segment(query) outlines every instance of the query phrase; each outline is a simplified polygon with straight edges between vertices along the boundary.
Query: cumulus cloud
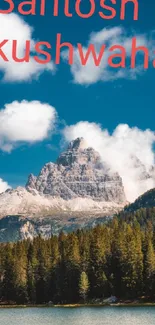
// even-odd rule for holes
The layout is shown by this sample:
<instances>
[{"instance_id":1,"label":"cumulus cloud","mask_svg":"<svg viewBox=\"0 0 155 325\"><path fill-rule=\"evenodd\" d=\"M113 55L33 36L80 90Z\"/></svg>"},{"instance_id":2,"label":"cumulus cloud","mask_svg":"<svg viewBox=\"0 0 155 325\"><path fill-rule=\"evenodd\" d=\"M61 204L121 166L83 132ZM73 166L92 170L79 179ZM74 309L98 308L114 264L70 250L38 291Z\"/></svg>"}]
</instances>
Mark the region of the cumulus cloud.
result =
<instances>
[{"instance_id":1,"label":"cumulus cloud","mask_svg":"<svg viewBox=\"0 0 155 325\"><path fill-rule=\"evenodd\" d=\"M15 81L17 82L31 80L32 78L36 78L45 71L50 71L50 72L54 71L54 64L51 62L47 64L38 64L33 58L32 54L29 62L18 63L12 60L12 40L17 40L17 54L19 58L24 57L26 42L26 40L30 40L33 52L33 48L35 41L33 38L33 28L25 22L23 18L14 13L6 15L0 13L0 42L6 39L10 40L4 45L2 49L3 49L5 54L10 61L6 62L2 59L0 61L0 70L4 76L3 80L11 82Z\"/></svg>"},{"instance_id":2,"label":"cumulus cloud","mask_svg":"<svg viewBox=\"0 0 155 325\"><path fill-rule=\"evenodd\" d=\"M83 47L84 56L87 52L89 44L94 44L96 51L97 57L99 53L102 45L105 44L106 48L100 65L96 67L92 55L90 55L86 65L82 67L78 49L79 48L74 47L74 62L71 68L71 72L73 76L73 81L78 84L83 84L87 85L95 83L99 81L112 81L118 79L136 79L137 76L142 74L144 70L143 65L139 62L135 69L125 68L111 68L108 64L108 58L110 54L119 53L118 51L116 52L110 53L108 49L114 45L121 45L125 48L126 52L126 58L128 61L131 56L132 40L133 37L136 37L137 41L137 46L145 46L150 48L151 44L151 40L144 34L128 33L124 28L120 27L115 27L111 28L105 28L97 32L92 32L89 37L88 41L86 43ZM68 60L68 51L64 51L62 55L64 61Z\"/></svg>"},{"instance_id":3,"label":"cumulus cloud","mask_svg":"<svg viewBox=\"0 0 155 325\"><path fill-rule=\"evenodd\" d=\"M0 177L0 193L7 191L6 190L10 188L10 187L7 182L3 181Z\"/></svg>"},{"instance_id":4,"label":"cumulus cloud","mask_svg":"<svg viewBox=\"0 0 155 325\"><path fill-rule=\"evenodd\" d=\"M155 133L150 130L141 130L136 127L131 128L126 124L119 124L111 135L107 130L102 129L100 125L94 123L84 122L78 122L80 123L66 127L63 132L66 141L70 141L78 137L82 137L86 140L87 146L91 146L100 153L103 161L110 166L113 171L117 171L122 178L127 200L131 202L135 200L140 195L151 188L155 187L155 158L153 149L153 145L155 141Z\"/></svg>"},{"instance_id":5,"label":"cumulus cloud","mask_svg":"<svg viewBox=\"0 0 155 325\"><path fill-rule=\"evenodd\" d=\"M51 134L54 129L57 115L55 108L45 103L45 104L38 101L29 101L24 100L21 102L15 101L9 104L6 104L5 107L0 110L0 149L4 151L9 152L18 144L21 142L24 143L34 143L38 141L41 141L47 138Z\"/></svg>"}]
</instances>

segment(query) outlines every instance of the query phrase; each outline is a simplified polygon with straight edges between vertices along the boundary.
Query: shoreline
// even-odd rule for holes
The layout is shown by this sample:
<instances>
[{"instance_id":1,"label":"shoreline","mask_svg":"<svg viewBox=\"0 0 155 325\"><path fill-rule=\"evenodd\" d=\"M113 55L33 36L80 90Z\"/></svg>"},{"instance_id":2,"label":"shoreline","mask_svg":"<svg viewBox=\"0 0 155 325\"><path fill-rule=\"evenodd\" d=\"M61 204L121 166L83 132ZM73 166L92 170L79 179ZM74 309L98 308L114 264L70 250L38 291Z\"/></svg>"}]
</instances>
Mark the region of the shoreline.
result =
<instances>
[{"instance_id":1,"label":"shoreline","mask_svg":"<svg viewBox=\"0 0 155 325\"><path fill-rule=\"evenodd\" d=\"M99 304L94 304L90 303L86 304L59 304L55 305L45 304L38 305L24 304L26 305L9 304L0 305L0 309L6 308L4 309L17 308L76 308L97 307L95 308L104 307L155 307L155 302L138 302L136 303L132 302L126 303L120 302L122 303L113 303L109 304L103 303Z\"/></svg>"}]
</instances>

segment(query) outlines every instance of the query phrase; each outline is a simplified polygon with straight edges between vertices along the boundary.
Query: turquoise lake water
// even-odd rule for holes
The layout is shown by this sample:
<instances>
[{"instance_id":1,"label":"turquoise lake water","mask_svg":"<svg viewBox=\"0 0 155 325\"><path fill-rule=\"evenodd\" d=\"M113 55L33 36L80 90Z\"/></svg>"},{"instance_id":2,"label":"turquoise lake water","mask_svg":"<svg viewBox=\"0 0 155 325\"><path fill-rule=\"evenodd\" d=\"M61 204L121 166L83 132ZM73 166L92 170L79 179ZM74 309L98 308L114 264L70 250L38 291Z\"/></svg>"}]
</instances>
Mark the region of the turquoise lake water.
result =
<instances>
[{"instance_id":1,"label":"turquoise lake water","mask_svg":"<svg viewBox=\"0 0 155 325\"><path fill-rule=\"evenodd\" d=\"M38 308L0 309L0 325L155 325L155 307L85 307L80 308Z\"/></svg>"}]
</instances>

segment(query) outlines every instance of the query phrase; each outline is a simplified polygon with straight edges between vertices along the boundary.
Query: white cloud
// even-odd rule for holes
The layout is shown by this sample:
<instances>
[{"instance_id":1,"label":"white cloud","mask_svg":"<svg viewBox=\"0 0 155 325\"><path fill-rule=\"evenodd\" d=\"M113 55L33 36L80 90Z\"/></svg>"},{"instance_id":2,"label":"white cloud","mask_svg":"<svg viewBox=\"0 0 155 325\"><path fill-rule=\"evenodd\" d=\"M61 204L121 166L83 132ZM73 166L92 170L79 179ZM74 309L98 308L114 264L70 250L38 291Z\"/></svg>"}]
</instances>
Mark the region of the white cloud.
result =
<instances>
[{"instance_id":1,"label":"white cloud","mask_svg":"<svg viewBox=\"0 0 155 325\"><path fill-rule=\"evenodd\" d=\"M132 128L125 124L118 125L111 136L108 131L103 129L98 124L86 122L80 122L75 125L67 126L63 131L66 141L70 141L79 137L84 137L88 146L91 146L99 152L102 158L103 162L107 163L111 168L113 170L118 172L122 178L127 199L132 202L134 200L140 195L151 188L155 187L155 168L151 173L150 168L155 165L155 159L153 149L153 145L155 141L155 133L149 130L142 131L136 127ZM150 176L145 182L144 179L148 172Z\"/></svg>"},{"instance_id":2,"label":"white cloud","mask_svg":"<svg viewBox=\"0 0 155 325\"><path fill-rule=\"evenodd\" d=\"M94 44L96 50L96 54L99 54L102 45L106 44L106 47L100 66L95 66L94 61L92 55L90 55L86 65L82 66L79 54L78 48L74 47L74 62L70 69L73 76L73 81L78 84L83 84L87 85L95 83L99 81L112 81L118 79L134 79L144 71L142 63L137 64L136 69L124 68L111 68L108 64L108 58L110 54L116 54L116 51L111 53L108 50L111 46L116 45L122 45L126 50L126 56L128 60L131 56L131 52L132 38L136 36L137 42L137 46L143 46L150 47L152 41L147 40L147 36L142 34L128 33L124 28L120 27L114 27L112 28L105 28L100 31L91 33L87 42L87 45L83 45L83 53L86 54L88 49L89 44ZM64 51L62 54L63 59L66 61L68 60L68 51Z\"/></svg>"},{"instance_id":3,"label":"white cloud","mask_svg":"<svg viewBox=\"0 0 155 325\"><path fill-rule=\"evenodd\" d=\"M32 54L29 62L25 62L19 63L15 62L12 58L12 40L17 40L18 56L20 58L24 57L25 50L26 44L26 40L30 40L32 51L34 45L36 41L33 38L33 28L25 22L23 18L14 13L6 15L0 13L0 42L8 38L9 42L4 45L2 49L9 60L10 61L6 62L0 57L0 69L4 75L4 80L12 82L17 80L17 82L31 80L32 78L36 78L42 73L47 70L48 71L54 71L54 64L51 62L47 64L38 64L33 58Z\"/></svg>"},{"instance_id":4,"label":"white cloud","mask_svg":"<svg viewBox=\"0 0 155 325\"><path fill-rule=\"evenodd\" d=\"M42 103L38 101L33 101L29 102L25 100L21 102L15 101L9 104L6 104L4 108L0 110L0 146L1 150L5 151L10 152L16 144L19 144L19 142L32 143L46 139L49 135L54 129L57 115L55 108L47 104Z\"/></svg>"},{"instance_id":5,"label":"white cloud","mask_svg":"<svg viewBox=\"0 0 155 325\"><path fill-rule=\"evenodd\" d=\"M0 177L0 193L5 192L9 187L10 189L10 187L7 182L3 181Z\"/></svg>"}]
</instances>

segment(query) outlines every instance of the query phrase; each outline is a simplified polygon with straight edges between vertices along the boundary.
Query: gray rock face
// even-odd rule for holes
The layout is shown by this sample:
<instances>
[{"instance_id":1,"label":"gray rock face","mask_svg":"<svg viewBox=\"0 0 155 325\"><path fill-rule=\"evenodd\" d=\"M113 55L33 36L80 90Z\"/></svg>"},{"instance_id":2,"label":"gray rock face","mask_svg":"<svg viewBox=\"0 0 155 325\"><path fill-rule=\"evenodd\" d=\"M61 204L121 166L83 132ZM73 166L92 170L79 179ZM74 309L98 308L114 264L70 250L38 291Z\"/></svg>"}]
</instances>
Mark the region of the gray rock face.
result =
<instances>
[{"instance_id":1,"label":"gray rock face","mask_svg":"<svg viewBox=\"0 0 155 325\"><path fill-rule=\"evenodd\" d=\"M91 148L87 148L84 139L79 138L70 143L67 150L60 155L55 163L47 163L42 169L38 177L31 174L29 177L26 188L20 187L12 189L0 194L0 242L14 241L29 238L33 238L39 234L45 238L50 237L52 233L57 235L61 230L68 232L81 228L88 228L107 221L127 204L121 179L118 173L112 172L109 167L102 162L99 154Z\"/></svg>"},{"instance_id":2,"label":"gray rock face","mask_svg":"<svg viewBox=\"0 0 155 325\"><path fill-rule=\"evenodd\" d=\"M36 177L31 174L29 177L26 187L27 190L32 193L36 190L39 194L49 196L59 197L65 200L68 200L79 197L86 198L90 198L96 201L114 202L120 204L125 203L126 201L122 180L118 173L114 173L104 164L103 164L99 155L93 148L87 148L83 138L79 138L70 143L67 150L60 155L55 163L47 163L42 169L38 177Z\"/></svg>"}]
</instances>

